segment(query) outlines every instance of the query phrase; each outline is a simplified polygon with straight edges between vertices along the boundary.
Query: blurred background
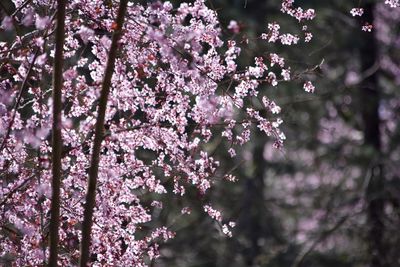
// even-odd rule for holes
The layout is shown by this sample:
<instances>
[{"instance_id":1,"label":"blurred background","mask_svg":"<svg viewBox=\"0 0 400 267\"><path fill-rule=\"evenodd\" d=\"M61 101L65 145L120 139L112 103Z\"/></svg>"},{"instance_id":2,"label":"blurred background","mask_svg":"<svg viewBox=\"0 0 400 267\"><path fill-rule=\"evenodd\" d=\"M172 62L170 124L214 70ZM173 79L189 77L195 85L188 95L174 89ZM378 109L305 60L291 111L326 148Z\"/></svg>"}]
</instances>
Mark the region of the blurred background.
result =
<instances>
[{"instance_id":1,"label":"blurred background","mask_svg":"<svg viewBox=\"0 0 400 267\"><path fill-rule=\"evenodd\" d=\"M168 225L179 234L161 247L162 257L151 266L206 267L237 267L254 266L277 267L342 267L352 266L391 267L400 266L400 38L400 9L389 9L382 0L371 1L341 0L327 1L299 0L294 3L306 8L315 8L317 19L307 24L314 37L310 43L282 47L257 39L267 28L268 21L281 23L282 32L302 32L296 20L279 12L281 1L239 0L208 0L208 5L219 13L225 37L243 44L240 60L242 66L253 64L255 57L274 53L283 54L298 80L288 83L282 83L277 87L260 87L260 94L274 100L282 109L283 130L288 137L281 152L272 147L273 140L261 133L253 134L251 142L238 150L236 158L231 158L226 151L229 146L216 140L209 148L225 169L238 177L237 182L217 181L211 192L203 197L189 191L185 199L164 199L165 208L154 215L161 225ZM236 221L232 239L223 235L219 226L202 211L203 203L211 203L222 212L226 221ZM172 212L178 201L180 206L187 204L193 207L191 216L179 217L179 211ZM311 79L316 87L315 94L305 93L302 86L305 79ZM361 19L353 18L349 11L354 7L363 7L365 12ZM232 19L240 25L240 32L236 34L226 29ZM365 22L374 23L374 30L370 33L360 31ZM12 10L10 1L0 0L3 6ZM9 38L1 32L3 41Z\"/></svg>"},{"instance_id":2,"label":"blurred background","mask_svg":"<svg viewBox=\"0 0 400 267\"><path fill-rule=\"evenodd\" d=\"M237 223L231 239L222 234L219 227L199 209L194 209L191 216L178 221L172 225L178 233L176 238L162 247L162 258L152 266L210 267L215 266L317 267L358 266L400 266L400 88L400 9L389 9L382 1L350 1L346 0L324 1L296 1L295 5L316 9L317 18L308 25L314 36L311 42L292 47L269 44L255 38L266 31L267 23L275 21L281 24L283 32L300 32L301 28L295 20L279 12L281 1L235 0L209 0L208 5L218 11L225 28L231 20L237 20L241 30L238 34L226 31L228 38L235 39L238 43L248 38L249 44L242 47L241 64L252 64L255 56L276 53L285 55L293 74L303 74L297 81L273 87L262 87L259 93L275 100L282 109L283 129L287 137L283 150L279 151L272 147L272 140L261 133L252 136L252 141L238 152L238 156L233 159L225 153L215 153L222 166L228 166L238 178L236 183L220 182L203 201L208 201L223 212L224 217ZM303 79L311 79L317 88L313 95L302 91ZM364 16L360 19L352 17L349 11L354 7L364 7ZM374 23L374 30L369 33L360 30L365 22ZM176 215L166 212L160 214L160 219L171 222Z\"/></svg>"}]
</instances>

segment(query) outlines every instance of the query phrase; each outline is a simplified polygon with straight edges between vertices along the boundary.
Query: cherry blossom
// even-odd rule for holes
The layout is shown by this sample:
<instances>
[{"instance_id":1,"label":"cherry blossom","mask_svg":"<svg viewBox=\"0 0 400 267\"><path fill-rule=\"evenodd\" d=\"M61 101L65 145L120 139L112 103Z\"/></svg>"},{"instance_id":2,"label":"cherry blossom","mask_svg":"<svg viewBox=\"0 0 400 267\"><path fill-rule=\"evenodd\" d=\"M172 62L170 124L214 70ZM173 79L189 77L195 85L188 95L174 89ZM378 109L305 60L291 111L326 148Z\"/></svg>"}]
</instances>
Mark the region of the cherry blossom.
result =
<instances>
[{"instance_id":1,"label":"cherry blossom","mask_svg":"<svg viewBox=\"0 0 400 267\"><path fill-rule=\"evenodd\" d=\"M368 23L367 21L362 27L362 30L367 32L371 32L373 28L373 25Z\"/></svg>"},{"instance_id":2,"label":"cherry blossom","mask_svg":"<svg viewBox=\"0 0 400 267\"><path fill-rule=\"evenodd\" d=\"M2 28L8 31L12 30L13 28L13 21L11 17L7 16L3 18L1 25Z\"/></svg>"},{"instance_id":3,"label":"cherry blossom","mask_svg":"<svg viewBox=\"0 0 400 267\"><path fill-rule=\"evenodd\" d=\"M351 15L354 16L362 16L364 12L364 9L362 8L354 8L350 10Z\"/></svg>"},{"instance_id":4,"label":"cherry blossom","mask_svg":"<svg viewBox=\"0 0 400 267\"><path fill-rule=\"evenodd\" d=\"M389 5L391 8L395 8L400 7L400 3L399 0L385 0L385 4Z\"/></svg>"},{"instance_id":5,"label":"cherry blossom","mask_svg":"<svg viewBox=\"0 0 400 267\"><path fill-rule=\"evenodd\" d=\"M315 89L315 88L311 81L306 81L303 86L304 90L307 92L313 93Z\"/></svg>"}]
</instances>

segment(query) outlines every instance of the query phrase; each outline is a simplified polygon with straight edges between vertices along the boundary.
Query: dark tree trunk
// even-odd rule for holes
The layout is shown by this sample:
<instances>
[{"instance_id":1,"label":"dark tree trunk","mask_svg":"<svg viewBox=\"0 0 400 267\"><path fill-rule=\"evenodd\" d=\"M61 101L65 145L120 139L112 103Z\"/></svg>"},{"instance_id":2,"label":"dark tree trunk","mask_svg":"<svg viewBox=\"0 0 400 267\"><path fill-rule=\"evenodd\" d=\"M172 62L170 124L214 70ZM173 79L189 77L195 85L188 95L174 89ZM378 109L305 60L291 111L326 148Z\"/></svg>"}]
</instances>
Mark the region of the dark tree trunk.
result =
<instances>
[{"instance_id":1,"label":"dark tree trunk","mask_svg":"<svg viewBox=\"0 0 400 267\"><path fill-rule=\"evenodd\" d=\"M263 264L260 261L265 251L265 246L274 246L282 244L283 240L280 234L282 231L276 221L270 207L265 195L268 189L265 182L266 176L265 176L268 165L263 155L264 149L265 137L261 132L255 135L255 146L253 150L253 158L251 162L255 165L245 168L253 168L250 177L246 178L244 186L245 186L243 199L243 203L238 226L241 232L245 237L247 242L242 250L242 254L245 261L246 266L258 266Z\"/></svg>"},{"instance_id":2,"label":"dark tree trunk","mask_svg":"<svg viewBox=\"0 0 400 267\"><path fill-rule=\"evenodd\" d=\"M247 266L253 266L255 263L261 249L259 239L264 238L264 230L261 224L269 222L263 222L265 218L266 208L264 202L264 195L265 185L264 180L265 162L263 158L263 146L257 146L253 152L254 171L252 177L248 177L245 182L246 187L245 192L242 216L242 225L244 232L247 236L249 243L244 252L244 256Z\"/></svg>"},{"instance_id":3,"label":"dark tree trunk","mask_svg":"<svg viewBox=\"0 0 400 267\"><path fill-rule=\"evenodd\" d=\"M370 174L368 178L368 185L366 191L366 196L368 219L368 238L370 254L370 267L384 267L388 266L386 260L386 252L384 244L384 236L385 232L384 221L384 190L385 180L383 172L383 167L380 161L381 155L381 141L379 112L380 94L378 83L378 74L376 64L378 64L378 56L376 40L373 33L363 33L360 50L362 74L366 75L360 86L360 98L364 130L364 140L366 147L372 151L368 157L368 162L370 170ZM371 23L374 21L374 3L366 3L364 6L364 14L363 19Z\"/></svg>"},{"instance_id":4,"label":"dark tree trunk","mask_svg":"<svg viewBox=\"0 0 400 267\"><path fill-rule=\"evenodd\" d=\"M57 266L58 256L59 231L60 203L61 177L61 171L62 167L61 158L62 143L61 124L62 103L63 71L63 67L64 59L63 50L65 35L65 18L66 0L58 0L57 5L56 41L55 39L56 44L54 61L53 84L53 113L52 136L52 196L51 207L50 230L50 241L49 266Z\"/></svg>"}]
</instances>

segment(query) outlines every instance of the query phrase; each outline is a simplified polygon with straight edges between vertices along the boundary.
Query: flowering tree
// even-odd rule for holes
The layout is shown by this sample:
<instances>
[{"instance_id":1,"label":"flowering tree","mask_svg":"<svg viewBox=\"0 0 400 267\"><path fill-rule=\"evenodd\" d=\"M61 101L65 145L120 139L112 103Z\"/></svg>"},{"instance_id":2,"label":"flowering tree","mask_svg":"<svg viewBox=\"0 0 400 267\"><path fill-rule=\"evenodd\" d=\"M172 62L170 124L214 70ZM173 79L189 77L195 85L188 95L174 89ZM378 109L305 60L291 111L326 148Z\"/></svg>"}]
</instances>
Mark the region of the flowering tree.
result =
<instances>
[{"instance_id":1,"label":"flowering tree","mask_svg":"<svg viewBox=\"0 0 400 267\"><path fill-rule=\"evenodd\" d=\"M175 236L168 225L154 226L152 213L164 207L159 195L166 195L172 198L181 197L189 190L196 190L200 196L205 195L216 179L236 180L230 173L219 175L219 163L206 146L222 137L230 144L229 155L235 157L235 148L249 142L252 129L258 128L274 139L274 147L280 149L286 136L279 129L282 120L274 116L281 110L266 93L258 90L261 84L277 86L279 82L304 78L299 74L293 75L284 58L273 52L255 58L254 65L239 70L236 63L242 49L233 39L223 40L222 29L216 13L199 0L192 3L182 3L175 9L171 3L134 4L127 1L78 1L14 0L15 8L12 12L3 6L2 30L10 35L0 43L0 134L0 171L2 178L0 193L1 224L0 249L3 257L18 266L36 265L82 265L145 266L159 255L159 244ZM312 37L305 23L315 17L314 10L295 7L292 0L283 0L281 11L300 22L301 34L282 33L279 23L271 22L258 41L293 46L303 40L308 43ZM229 236L234 223L224 220L222 214L209 203L203 203L204 212L220 224L222 232ZM233 34L240 32L240 26L233 20L227 28ZM308 92L314 92L314 85L305 79L302 87ZM181 206L182 215L190 214L190 207ZM385 1L396 8L397 1ZM237 119L241 109L246 114Z\"/></svg>"}]
</instances>

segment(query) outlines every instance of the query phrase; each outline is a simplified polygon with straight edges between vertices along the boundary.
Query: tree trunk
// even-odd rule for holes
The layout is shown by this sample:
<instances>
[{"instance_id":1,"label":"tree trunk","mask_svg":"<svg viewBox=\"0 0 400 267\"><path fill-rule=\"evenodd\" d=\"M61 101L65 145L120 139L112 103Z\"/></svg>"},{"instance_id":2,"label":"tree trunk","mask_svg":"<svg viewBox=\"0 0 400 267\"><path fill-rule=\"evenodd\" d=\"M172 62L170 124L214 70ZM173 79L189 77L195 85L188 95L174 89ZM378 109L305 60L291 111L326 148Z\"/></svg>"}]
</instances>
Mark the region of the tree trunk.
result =
<instances>
[{"instance_id":1,"label":"tree trunk","mask_svg":"<svg viewBox=\"0 0 400 267\"><path fill-rule=\"evenodd\" d=\"M363 34L360 50L362 73L366 75L365 79L362 81L360 89L360 98L364 131L364 141L367 148L371 149L372 153L368 154L368 166L370 169L370 174L366 191L366 196L368 219L368 238L370 254L370 267L382 267L387 266L386 259L386 251L384 245L384 235L385 231L384 222L384 188L385 180L383 172L383 167L380 161L381 155L381 141L379 112L380 94L378 86L378 72L373 70L376 66L378 58L376 40L373 33L368 32ZM374 3L367 3L363 6L364 12L363 19L371 23L374 21Z\"/></svg>"},{"instance_id":2,"label":"tree trunk","mask_svg":"<svg viewBox=\"0 0 400 267\"><path fill-rule=\"evenodd\" d=\"M238 226L241 230L248 242L244 248L242 253L246 266L258 266L260 263L260 259L264 252L264 246L274 244L281 244L282 240L280 235L281 231L277 225L265 197L266 188L265 179L265 174L268 164L264 158L263 154L264 150L265 137L260 133L257 133L255 139L256 145L253 150L253 157L252 162L254 168L252 171L251 177L246 177L242 211L240 215Z\"/></svg>"},{"instance_id":3,"label":"tree trunk","mask_svg":"<svg viewBox=\"0 0 400 267\"><path fill-rule=\"evenodd\" d=\"M58 0L57 7L56 42L54 62L53 83L53 113L52 136L52 194L51 207L50 230L50 245L49 266L57 266L59 236L58 232L60 221L59 223L60 211L60 198L61 176L61 152L62 148L61 123L62 104L63 70L63 60L64 62L63 50L65 35L65 16L66 0Z\"/></svg>"}]
</instances>

